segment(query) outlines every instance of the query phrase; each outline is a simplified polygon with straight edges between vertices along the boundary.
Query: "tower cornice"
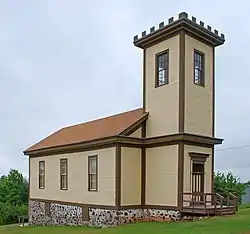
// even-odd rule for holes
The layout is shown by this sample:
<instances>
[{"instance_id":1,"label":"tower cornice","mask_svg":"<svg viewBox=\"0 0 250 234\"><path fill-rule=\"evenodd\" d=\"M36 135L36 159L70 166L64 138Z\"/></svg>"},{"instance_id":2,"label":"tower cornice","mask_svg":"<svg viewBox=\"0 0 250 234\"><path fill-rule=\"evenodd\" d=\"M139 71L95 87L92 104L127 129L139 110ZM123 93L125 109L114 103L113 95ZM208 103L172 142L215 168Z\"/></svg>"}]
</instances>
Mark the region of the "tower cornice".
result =
<instances>
[{"instance_id":1,"label":"tower cornice","mask_svg":"<svg viewBox=\"0 0 250 234\"><path fill-rule=\"evenodd\" d=\"M158 29L155 29L155 27L151 27L149 32L147 35L147 31L143 31L140 38L136 35L133 42L135 46L144 49L158 43L164 40L177 34L182 30L183 30L188 34L209 45L215 47L224 44L225 40L224 34L220 34L215 28L213 32L210 25L205 26L204 22L200 21L198 24L195 17L190 18L189 20L187 12L181 12L177 20L174 20L174 16L168 19L168 24L164 26L164 22L161 22Z\"/></svg>"}]
</instances>

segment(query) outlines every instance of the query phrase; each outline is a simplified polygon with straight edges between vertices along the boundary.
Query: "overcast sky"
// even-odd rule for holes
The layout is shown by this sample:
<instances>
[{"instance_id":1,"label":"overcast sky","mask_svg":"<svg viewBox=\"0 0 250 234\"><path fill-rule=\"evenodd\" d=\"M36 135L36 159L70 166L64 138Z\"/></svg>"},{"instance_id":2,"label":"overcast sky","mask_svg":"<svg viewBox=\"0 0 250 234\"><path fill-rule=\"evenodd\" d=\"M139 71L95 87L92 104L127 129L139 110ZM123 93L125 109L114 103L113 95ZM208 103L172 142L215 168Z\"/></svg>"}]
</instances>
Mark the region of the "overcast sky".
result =
<instances>
[{"instance_id":1,"label":"overcast sky","mask_svg":"<svg viewBox=\"0 0 250 234\"><path fill-rule=\"evenodd\" d=\"M0 2L0 98L1 102L0 115L0 174L8 172L9 168L15 168L28 175L28 161L21 151L64 126L78 123L140 107L142 103L142 51L134 47L132 42L133 36L173 16L177 16L179 12L185 11L222 32L226 35L226 44L216 49L216 135L225 139L223 146L217 147L216 158L216 169L223 171L231 170L243 180L250 180L250 147L222 150L228 148L244 145L250 145L250 98L248 98L250 83L249 60L248 55L250 51L250 30L248 26L250 2L246 1L220 1L216 0L204 1L178 0L174 1L162 0L155 1L139 0L135 1L99 0L44 0L40 1L26 0L6 0Z\"/></svg>"}]
</instances>

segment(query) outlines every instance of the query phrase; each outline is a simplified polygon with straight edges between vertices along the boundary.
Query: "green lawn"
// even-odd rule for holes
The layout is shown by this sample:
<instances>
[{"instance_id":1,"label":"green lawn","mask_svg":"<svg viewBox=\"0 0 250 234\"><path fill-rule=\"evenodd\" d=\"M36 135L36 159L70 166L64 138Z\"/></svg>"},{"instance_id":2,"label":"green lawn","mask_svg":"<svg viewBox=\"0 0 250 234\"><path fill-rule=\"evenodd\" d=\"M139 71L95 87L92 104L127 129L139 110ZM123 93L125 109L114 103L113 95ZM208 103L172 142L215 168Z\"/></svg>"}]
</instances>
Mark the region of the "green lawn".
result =
<instances>
[{"instance_id":1,"label":"green lawn","mask_svg":"<svg viewBox=\"0 0 250 234\"><path fill-rule=\"evenodd\" d=\"M16 227L10 226L0 227L0 234L67 234L99 234L141 234L163 234L169 233L173 234L177 233L194 234L235 234L250 233L250 208L245 208L247 209L242 209L234 216L215 217L207 220L202 220L194 222L170 223L158 223L154 222L150 223L141 223L131 224L120 226L116 228L110 228L100 229L94 228L72 227Z\"/></svg>"}]
</instances>

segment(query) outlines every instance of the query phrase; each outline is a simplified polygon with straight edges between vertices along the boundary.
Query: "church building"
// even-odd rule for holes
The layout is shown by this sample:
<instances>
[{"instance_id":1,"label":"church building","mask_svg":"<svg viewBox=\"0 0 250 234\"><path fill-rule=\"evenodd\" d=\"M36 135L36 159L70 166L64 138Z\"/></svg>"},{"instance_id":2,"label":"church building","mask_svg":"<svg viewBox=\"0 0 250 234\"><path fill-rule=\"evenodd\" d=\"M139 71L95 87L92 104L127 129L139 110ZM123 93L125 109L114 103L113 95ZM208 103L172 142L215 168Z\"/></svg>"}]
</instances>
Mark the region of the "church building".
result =
<instances>
[{"instance_id":1,"label":"church building","mask_svg":"<svg viewBox=\"0 0 250 234\"><path fill-rule=\"evenodd\" d=\"M182 12L176 17L169 18L167 23L163 22L138 36L134 36L133 43L143 54L143 102L141 108L129 111L104 118L63 128L32 146L23 152L29 157L29 224L34 225L69 225L112 226L139 221L155 220L164 221L179 221L183 215L194 215L235 213L235 206L224 207L215 205L222 197L213 193L214 151L215 145L222 144L223 139L215 137L215 48L224 44L226 37L194 17L189 18L188 13Z\"/></svg>"}]
</instances>

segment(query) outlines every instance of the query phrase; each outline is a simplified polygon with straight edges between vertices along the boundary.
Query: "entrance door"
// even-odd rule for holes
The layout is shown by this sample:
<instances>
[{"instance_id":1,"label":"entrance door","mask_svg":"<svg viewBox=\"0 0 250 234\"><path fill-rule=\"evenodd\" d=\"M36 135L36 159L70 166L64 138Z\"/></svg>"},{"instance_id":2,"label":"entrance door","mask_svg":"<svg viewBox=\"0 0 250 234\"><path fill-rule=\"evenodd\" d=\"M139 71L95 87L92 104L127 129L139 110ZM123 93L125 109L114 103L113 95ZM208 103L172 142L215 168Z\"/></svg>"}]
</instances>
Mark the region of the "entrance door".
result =
<instances>
[{"instance_id":1,"label":"entrance door","mask_svg":"<svg viewBox=\"0 0 250 234\"><path fill-rule=\"evenodd\" d=\"M199 163L193 162L192 167L192 191L195 196L193 197L194 201L203 201L203 195L202 195L204 192L204 163Z\"/></svg>"}]
</instances>

